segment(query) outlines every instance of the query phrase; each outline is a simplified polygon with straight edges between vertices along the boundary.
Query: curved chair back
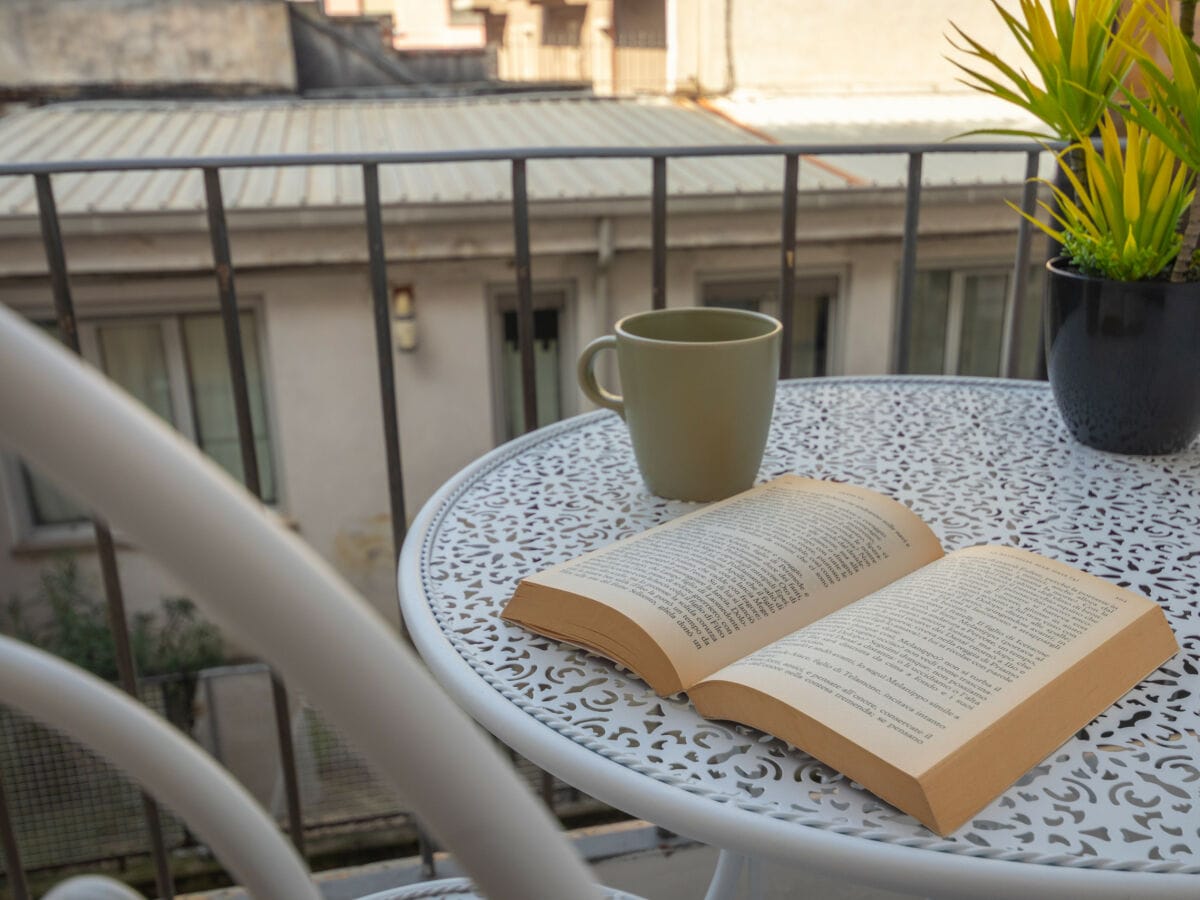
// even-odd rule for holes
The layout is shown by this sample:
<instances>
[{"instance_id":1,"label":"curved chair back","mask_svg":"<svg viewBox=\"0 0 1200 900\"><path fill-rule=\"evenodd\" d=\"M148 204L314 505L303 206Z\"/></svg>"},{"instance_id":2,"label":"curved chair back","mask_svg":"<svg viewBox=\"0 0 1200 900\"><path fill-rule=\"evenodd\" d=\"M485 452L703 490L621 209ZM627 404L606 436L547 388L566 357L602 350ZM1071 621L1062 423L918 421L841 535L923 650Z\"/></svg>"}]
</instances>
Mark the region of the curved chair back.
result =
<instances>
[{"instance_id":1,"label":"curved chair back","mask_svg":"<svg viewBox=\"0 0 1200 900\"><path fill-rule=\"evenodd\" d=\"M550 816L494 747L440 689L392 629L321 559L271 513L196 449L108 381L10 310L0 306L0 440L171 570L211 618L268 661L349 736L372 764L408 798L424 824L460 861L485 895L497 897L599 898L600 892Z\"/></svg>"}]
</instances>

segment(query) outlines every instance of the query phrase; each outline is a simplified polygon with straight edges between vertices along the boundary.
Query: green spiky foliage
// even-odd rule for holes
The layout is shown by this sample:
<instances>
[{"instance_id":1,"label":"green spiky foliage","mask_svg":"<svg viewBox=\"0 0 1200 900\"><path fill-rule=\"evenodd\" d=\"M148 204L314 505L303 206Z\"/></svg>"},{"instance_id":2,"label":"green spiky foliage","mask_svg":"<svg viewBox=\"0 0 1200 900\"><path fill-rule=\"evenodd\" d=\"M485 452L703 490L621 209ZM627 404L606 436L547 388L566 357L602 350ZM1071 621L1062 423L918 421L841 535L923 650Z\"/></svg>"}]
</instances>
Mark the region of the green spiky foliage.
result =
<instances>
[{"instance_id":1,"label":"green spiky foliage","mask_svg":"<svg viewBox=\"0 0 1200 900\"><path fill-rule=\"evenodd\" d=\"M1122 87L1122 93L1128 108L1123 112L1126 119L1156 136L1182 164L1195 173L1200 172L1200 49L1173 20L1166 6L1151 5L1148 21L1155 42L1166 58L1167 70L1161 68L1149 53L1141 52L1136 57L1146 97L1142 98ZM1174 282L1200 276L1196 269L1200 267L1200 204L1195 198L1186 217L1186 226L1181 241L1183 250L1178 254L1172 274Z\"/></svg>"},{"instance_id":2,"label":"green spiky foliage","mask_svg":"<svg viewBox=\"0 0 1200 900\"><path fill-rule=\"evenodd\" d=\"M1083 272L1123 280L1158 278L1175 259L1172 280L1200 278L1200 213L1192 187L1200 167L1200 49L1173 20L1166 0L1020 0L1018 13L1010 13L991 0L1026 57L1028 69L1012 65L956 28L964 43L952 45L986 67L955 62L969 87L1016 104L1046 124L1046 132L992 131L1072 142L1058 160L1071 191L1050 187L1059 206L1041 205L1051 216L1051 223L1034 222L1062 243L1066 256ZM1135 96L1125 85L1135 65L1144 86L1144 96ZM1128 131L1127 148L1122 150L1118 135L1123 122ZM1158 51L1168 60L1166 69L1157 62Z\"/></svg>"},{"instance_id":3,"label":"green spiky foliage","mask_svg":"<svg viewBox=\"0 0 1200 900\"><path fill-rule=\"evenodd\" d=\"M1123 281L1151 279L1160 276L1179 252L1182 240L1175 227L1193 197L1194 174L1181 164L1173 152L1156 134L1129 121L1123 150L1114 115L1107 113L1099 124L1100 148L1085 140L1074 147L1081 155L1087 174L1086 184L1065 168L1074 196L1047 182L1057 202L1057 209L1039 200L1039 204L1059 227L1027 215L1030 221L1063 244L1065 253L1082 273Z\"/></svg>"},{"instance_id":4,"label":"green spiky foliage","mask_svg":"<svg viewBox=\"0 0 1200 900\"><path fill-rule=\"evenodd\" d=\"M1017 42L1036 76L1006 61L951 23L962 43L950 40L955 49L987 65L980 67L949 60L966 75L959 80L969 87L1017 105L1047 125L1044 132L1012 130L990 131L1047 140L1078 141L1094 132L1119 84L1125 80L1147 39L1148 27L1143 0L1133 0L1127 13L1121 17L1122 0L1076 0L1074 11L1070 0L1020 0L1020 17L991 1Z\"/></svg>"}]
</instances>

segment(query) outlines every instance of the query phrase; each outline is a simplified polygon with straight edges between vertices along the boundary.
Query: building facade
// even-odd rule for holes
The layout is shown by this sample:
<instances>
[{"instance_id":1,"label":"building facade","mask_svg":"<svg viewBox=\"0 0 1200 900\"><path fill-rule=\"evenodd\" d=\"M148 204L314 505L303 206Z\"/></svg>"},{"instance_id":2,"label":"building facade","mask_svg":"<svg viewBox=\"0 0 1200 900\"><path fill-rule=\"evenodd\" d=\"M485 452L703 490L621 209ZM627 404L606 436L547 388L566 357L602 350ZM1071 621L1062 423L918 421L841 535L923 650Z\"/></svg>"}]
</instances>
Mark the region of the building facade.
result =
<instances>
[{"instance_id":1,"label":"building facade","mask_svg":"<svg viewBox=\"0 0 1200 900\"><path fill-rule=\"evenodd\" d=\"M271 505L389 616L396 617L384 455L360 173L355 167L225 170L223 174L263 482ZM389 288L398 319L395 362L405 486L410 517L445 478L522 429L515 344L515 271L508 164L502 161L382 167ZM85 355L229 469L240 474L199 172L58 175L54 180ZM157 155L165 145L180 155L443 146L443 135L459 134L458 147L607 143L617 145L760 144L764 141L701 108L669 100L490 100L482 101L60 105L0 119L0 158L104 155ZM574 381L574 361L583 346L622 316L649 307L651 275L648 160L533 160L529 162L540 424L587 409ZM804 160L798 197L795 376L883 373L890 370L904 210L902 188L868 181L832 161ZM917 316L911 353L915 371L997 374L1018 218L1001 201L1020 192L1017 177L1006 183L930 184L921 216ZM673 160L669 169L667 299L668 305L727 304L779 312L781 158ZM90 559L91 536L79 510L9 456L0 470L0 580L8 594L29 594L44 566L62 549ZM54 317L30 178L0 180L0 301L43 323ZM135 609L178 591L152 561L122 544L121 568ZM99 149L88 136L109 135Z\"/></svg>"},{"instance_id":2,"label":"building facade","mask_svg":"<svg viewBox=\"0 0 1200 900\"><path fill-rule=\"evenodd\" d=\"M601 94L661 93L712 97L741 91L773 94L884 93L963 93L955 68L945 60L951 21L1003 56L1015 48L1013 39L990 3L965 4L944 0L911 4L881 4L858 0L807 0L789 3L736 0L449 0L451 11L460 16L473 13L483 22L485 42L496 59L496 74L501 80L582 83ZM398 31L404 29L405 13L399 0L394 5Z\"/></svg>"}]
</instances>

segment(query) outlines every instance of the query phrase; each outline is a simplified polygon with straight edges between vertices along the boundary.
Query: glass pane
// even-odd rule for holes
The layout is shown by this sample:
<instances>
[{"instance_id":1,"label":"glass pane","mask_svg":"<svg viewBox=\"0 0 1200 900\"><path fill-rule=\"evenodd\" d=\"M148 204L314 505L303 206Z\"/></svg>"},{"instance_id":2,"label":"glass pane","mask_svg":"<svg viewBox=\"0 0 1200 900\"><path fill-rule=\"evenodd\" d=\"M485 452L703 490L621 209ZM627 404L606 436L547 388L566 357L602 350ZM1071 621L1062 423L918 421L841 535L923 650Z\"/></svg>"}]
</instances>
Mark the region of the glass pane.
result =
<instances>
[{"instance_id":1,"label":"glass pane","mask_svg":"<svg viewBox=\"0 0 1200 900\"><path fill-rule=\"evenodd\" d=\"M964 280L964 293L959 355L957 373L962 375L997 376L1001 372L1000 359L1008 280L1007 275L997 274L967 275Z\"/></svg>"},{"instance_id":2,"label":"glass pane","mask_svg":"<svg viewBox=\"0 0 1200 900\"><path fill-rule=\"evenodd\" d=\"M742 281L716 281L703 284L701 290L703 305L763 312L778 317L778 281L761 279Z\"/></svg>"},{"instance_id":3,"label":"glass pane","mask_svg":"<svg viewBox=\"0 0 1200 900\"><path fill-rule=\"evenodd\" d=\"M562 417L560 389L560 372L559 313L557 309L534 310L534 355L537 410L537 428L556 421ZM502 371L506 440L525 432L525 422L521 372L521 363L517 330L517 315L515 311L506 311L502 314L504 337L502 351Z\"/></svg>"},{"instance_id":4,"label":"glass pane","mask_svg":"<svg viewBox=\"0 0 1200 900\"><path fill-rule=\"evenodd\" d=\"M159 323L115 323L100 326L97 330L102 368L109 377L168 423L175 424L171 402L169 379L161 327Z\"/></svg>"},{"instance_id":5,"label":"glass pane","mask_svg":"<svg viewBox=\"0 0 1200 900\"><path fill-rule=\"evenodd\" d=\"M834 298L838 291L838 279L832 276L801 279L797 281L793 303L793 321L791 363L788 377L809 377L826 375L828 371L828 350L830 325Z\"/></svg>"},{"instance_id":6,"label":"glass pane","mask_svg":"<svg viewBox=\"0 0 1200 900\"><path fill-rule=\"evenodd\" d=\"M950 291L951 274L948 270L918 271L915 278L912 302L912 316L907 374L942 374L944 370L946 324Z\"/></svg>"},{"instance_id":7,"label":"glass pane","mask_svg":"<svg viewBox=\"0 0 1200 900\"><path fill-rule=\"evenodd\" d=\"M1016 377L1033 379L1038 377L1039 342L1041 338L1042 300L1045 277L1045 269L1039 265L1031 268L1028 278L1026 291L1022 301Z\"/></svg>"},{"instance_id":8,"label":"glass pane","mask_svg":"<svg viewBox=\"0 0 1200 900\"><path fill-rule=\"evenodd\" d=\"M202 450L239 481L244 481L232 385L222 323L219 314L186 316L182 321L184 341L197 443ZM245 363L252 425L263 499L271 503L277 498L269 436L266 423L265 400L254 317L244 312L239 318L243 354Z\"/></svg>"},{"instance_id":9,"label":"glass pane","mask_svg":"<svg viewBox=\"0 0 1200 900\"><path fill-rule=\"evenodd\" d=\"M827 374L829 327L833 301L838 289L838 280L835 275L797 279L793 308L791 363L788 377L807 377ZM707 306L757 311L779 318L782 312L779 297L779 282L774 279L756 279L744 281L718 281L702 285L702 303Z\"/></svg>"},{"instance_id":10,"label":"glass pane","mask_svg":"<svg viewBox=\"0 0 1200 900\"><path fill-rule=\"evenodd\" d=\"M25 484L32 522L34 526L72 524L87 521L88 516L86 509L61 493L51 482L37 475L22 463L20 467Z\"/></svg>"}]
</instances>

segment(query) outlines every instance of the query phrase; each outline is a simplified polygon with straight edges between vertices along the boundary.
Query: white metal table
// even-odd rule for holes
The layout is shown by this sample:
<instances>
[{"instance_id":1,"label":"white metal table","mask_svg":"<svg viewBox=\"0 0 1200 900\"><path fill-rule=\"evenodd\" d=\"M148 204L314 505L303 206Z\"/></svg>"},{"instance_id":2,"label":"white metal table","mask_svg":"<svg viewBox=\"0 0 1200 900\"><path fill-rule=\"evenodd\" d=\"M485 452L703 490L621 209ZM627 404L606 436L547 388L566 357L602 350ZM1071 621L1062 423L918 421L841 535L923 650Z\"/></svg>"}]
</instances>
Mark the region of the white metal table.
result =
<instances>
[{"instance_id":1,"label":"white metal table","mask_svg":"<svg viewBox=\"0 0 1200 900\"><path fill-rule=\"evenodd\" d=\"M1200 889L1200 443L1176 456L1141 458L1100 453L1072 442L1061 423L1046 385L1034 382L906 377L816 379L781 383L761 480L789 472L862 484L906 502L932 526L948 550L983 542L1025 547L1136 589L1162 604L1184 650L949 838L942 838L804 753L752 729L701 719L682 695L659 699L640 680L605 660L501 622L497 614L520 577L679 515L695 506L650 496L638 476L624 424L611 413L587 414L532 433L486 455L446 484L420 512L406 544L399 570L402 611L418 648L439 681L487 730L546 770L613 806L724 850L727 864L743 856L802 865L851 880L930 896L1198 897Z\"/></svg>"}]
</instances>

